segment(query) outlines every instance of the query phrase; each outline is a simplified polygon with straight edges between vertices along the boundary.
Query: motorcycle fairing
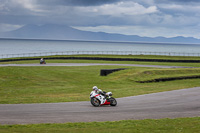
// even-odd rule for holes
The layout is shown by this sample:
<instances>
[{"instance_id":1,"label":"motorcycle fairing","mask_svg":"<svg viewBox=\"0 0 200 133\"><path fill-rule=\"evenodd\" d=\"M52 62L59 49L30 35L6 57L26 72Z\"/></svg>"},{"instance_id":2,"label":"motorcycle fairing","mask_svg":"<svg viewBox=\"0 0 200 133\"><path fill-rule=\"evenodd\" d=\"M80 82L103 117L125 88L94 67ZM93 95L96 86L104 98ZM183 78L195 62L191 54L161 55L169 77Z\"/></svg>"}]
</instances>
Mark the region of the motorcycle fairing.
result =
<instances>
[{"instance_id":1,"label":"motorcycle fairing","mask_svg":"<svg viewBox=\"0 0 200 133\"><path fill-rule=\"evenodd\" d=\"M103 95L98 94L94 96L99 100L100 100L101 104L100 102L100 105L108 104L108 103L106 99Z\"/></svg>"},{"instance_id":2,"label":"motorcycle fairing","mask_svg":"<svg viewBox=\"0 0 200 133\"><path fill-rule=\"evenodd\" d=\"M100 101L100 105L109 105L111 103L109 102L108 102L106 98L104 98L106 97L100 94L98 94L93 91L92 91L90 95L91 97L95 97L96 98Z\"/></svg>"}]
</instances>

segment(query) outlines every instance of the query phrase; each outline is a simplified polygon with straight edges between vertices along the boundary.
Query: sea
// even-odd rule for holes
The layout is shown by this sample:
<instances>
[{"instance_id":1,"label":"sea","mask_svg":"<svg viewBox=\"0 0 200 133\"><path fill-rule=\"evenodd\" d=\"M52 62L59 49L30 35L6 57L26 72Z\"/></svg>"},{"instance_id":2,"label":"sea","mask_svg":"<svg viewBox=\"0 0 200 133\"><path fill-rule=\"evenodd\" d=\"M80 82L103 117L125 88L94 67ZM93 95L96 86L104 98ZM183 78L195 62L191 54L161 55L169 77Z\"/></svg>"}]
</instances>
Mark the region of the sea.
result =
<instances>
[{"instance_id":1,"label":"sea","mask_svg":"<svg viewBox=\"0 0 200 133\"><path fill-rule=\"evenodd\" d=\"M189 44L167 43L163 43L131 42L125 42L103 41L93 41L71 40L47 40L27 39L0 39L0 55L15 54L39 53L52 52L52 53L56 52L77 51L94 51L92 52L101 51L105 51L103 52L110 51L121 52L128 51L139 52L162 53L193 53L200 53L200 44Z\"/></svg>"}]
</instances>

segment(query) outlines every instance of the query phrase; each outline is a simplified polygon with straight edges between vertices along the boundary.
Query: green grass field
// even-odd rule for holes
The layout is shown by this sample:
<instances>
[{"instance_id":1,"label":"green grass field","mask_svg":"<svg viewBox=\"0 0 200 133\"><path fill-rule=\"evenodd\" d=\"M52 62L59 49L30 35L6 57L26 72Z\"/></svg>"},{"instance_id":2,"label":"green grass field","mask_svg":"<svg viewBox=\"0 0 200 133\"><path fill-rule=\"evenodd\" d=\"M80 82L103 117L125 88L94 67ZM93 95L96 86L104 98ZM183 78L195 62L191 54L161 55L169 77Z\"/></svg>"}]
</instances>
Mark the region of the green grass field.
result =
<instances>
[{"instance_id":1,"label":"green grass field","mask_svg":"<svg viewBox=\"0 0 200 133\"><path fill-rule=\"evenodd\" d=\"M179 69L175 68L171 69L147 68L143 67L106 66L61 67L60 67L37 67L0 67L0 104L29 103L44 103L61 102L84 101L89 101L89 95L94 85L106 91L112 91L115 97L122 97L138 95L158 92L167 91L200 86L200 79L192 79L150 83L139 83L136 81L141 81L152 80L158 78L174 77L187 76L200 75L200 68L183 68ZM158 120L131 120L111 122L72 123L58 124L44 124L22 125L0 125L0 132L4 133L47 132L49 133L54 132L84 132L88 133L93 132L117 132L162 133L200 133L200 117L195 118L160 119ZM47 60L47 63L108 63L131 64L136 64L180 66L185 66L200 67L200 63L185 63L151 62L109 61L67 60ZM199 57L180 57L158 56L104 56L102 57L139 58L178 59L185 60L183 59L192 60L199 60ZM130 68L128 69L113 73L107 76L100 76L100 69L113 69L115 68ZM22 64L27 63L39 63L39 61L24 61L4 62L0 64L13 64L18 63Z\"/></svg>"},{"instance_id":2,"label":"green grass field","mask_svg":"<svg viewBox=\"0 0 200 133\"><path fill-rule=\"evenodd\" d=\"M146 80L161 77L168 77L187 76L196 75L200 72L200 68L190 69L160 69L150 68L128 67L129 69L119 71L111 74L107 76L100 76L100 69L108 69L119 68L122 66L86 66L82 67L1 67L0 72L1 73L0 78L0 104L27 103L43 103L62 102L85 101L89 101L89 95L92 90L92 87L95 85L102 89L106 91L112 91L115 98L122 97L131 96L173 90L186 88L199 86L200 79L192 79L171 81L155 83L137 83L136 81Z\"/></svg>"},{"instance_id":3,"label":"green grass field","mask_svg":"<svg viewBox=\"0 0 200 133\"><path fill-rule=\"evenodd\" d=\"M112 91L115 98L122 97L131 96L152 93L186 88L199 86L200 79L195 79L179 80L162 82L154 83L137 83L137 81L141 81L152 80L158 78L189 76L200 75L200 68L164 69L153 68L137 67L111 66L87 66L65 67L39 67L0 67L0 104L27 103L41 103L62 102L85 101L89 100L88 96L91 91L93 86L95 85L102 89L106 91ZM51 62L54 63L87 63L85 62L93 63L97 62L100 63L106 63L109 61L98 61L76 60L47 60L47 63ZM113 69L115 68L130 68L125 70L124 70L113 73L107 76L100 76L100 69ZM149 58L159 58L174 59L179 58L184 59L184 58L178 57L154 56ZM37 63L40 61L26 61L4 62L7 63ZM124 63L129 64L134 63L130 61L122 62L118 61L113 63ZM182 65L185 64L191 64L197 67L196 63L178 63ZM197 57L188 57L185 59L197 59ZM138 64L141 63L153 63L151 62L133 62ZM177 65L177 63L170 63L170 65ZM158 66L159 65L164 63L156 62ZM145 55L139 58L147 58ZM119 57L125 57L123 56L116 56Z\"/></svg>"},{"instance_id":4,"label":"green grass field","mask_svg":"<svg viewBox=\"0 0 200 133\"><path fill-rule=\"evenodd\" d=\"M200 117L195 117L197 118L186 118L170 119L148 120L128 120L112 122L97 122L81 123L77 123L55 124L44 124L22 125L0 125L0 132L3 133L67 133L65 132L74 133L94 133L92 132L99 133L151 133L199 133L200 131Z\"/></svg>"}]
</instances>

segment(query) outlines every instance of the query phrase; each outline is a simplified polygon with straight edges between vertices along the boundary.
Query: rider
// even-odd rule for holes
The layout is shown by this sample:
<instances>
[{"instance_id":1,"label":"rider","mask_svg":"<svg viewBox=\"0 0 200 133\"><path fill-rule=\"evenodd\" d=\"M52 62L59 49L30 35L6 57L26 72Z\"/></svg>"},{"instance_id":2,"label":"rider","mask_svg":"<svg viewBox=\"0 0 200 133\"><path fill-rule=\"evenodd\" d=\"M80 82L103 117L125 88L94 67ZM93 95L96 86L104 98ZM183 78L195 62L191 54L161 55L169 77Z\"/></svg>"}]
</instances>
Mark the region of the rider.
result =
<instances>
[{"instance_id":1,"label":"rider","mask_svg":"<svg viewBox=\"0 0 200 133\"><path fill-rule=\"evenodd\" d=\"M46 64L45 60L42 58L40 59L40 63L42 63Z\"/></svg>"},{"instance_id":2,"label":"rider","mask_svg":"<svg viewBox=\"0 0 200 133\"><path fill-rule=\"evenodd\" d=\"M94 92L95 90L95 93L100 94L106 97L107 99L106 93L107 92L105 92L100 89L99 90L97 86L94 86L93 89Z\"/></svg>"},{"instance_id":3,"label":"rider","mask_svg":"<svg viewBox=\"0 0 200 133\"><path fill-rule=\"evenodd\" d=\"M41 57L40 62L44 62L44 59L42 58Z\"/></svg>"}]
</instances>

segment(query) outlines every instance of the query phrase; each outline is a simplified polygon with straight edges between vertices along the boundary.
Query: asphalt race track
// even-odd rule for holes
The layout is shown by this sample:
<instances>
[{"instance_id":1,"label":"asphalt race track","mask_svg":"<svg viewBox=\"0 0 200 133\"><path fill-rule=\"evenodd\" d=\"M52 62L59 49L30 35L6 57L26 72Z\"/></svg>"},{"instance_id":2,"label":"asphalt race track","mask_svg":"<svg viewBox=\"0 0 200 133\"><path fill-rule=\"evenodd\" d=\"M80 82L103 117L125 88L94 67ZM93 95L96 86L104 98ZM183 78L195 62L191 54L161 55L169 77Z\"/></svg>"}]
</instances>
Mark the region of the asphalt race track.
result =
<instances>
[{"instance_id":1,"label":"asphalt race track","mask_svg":"<svg viewBox=\"0 0 200 133\"><path fill-rule=\"evenodd\" d=\"M28 104L0 104L0 124L24 124L47 123L55 123L78 122L106 121L126 120L131 119L155 119L166 118L189 117L193 117L200 116L200 87L191 88L171 91L149 94L129 97L121 98L117 98L118 105L115 107L108 106L94 107L91 105L89 101L79 102L57 103ZM30 66L30 64L22 64L22 67L26 65ZM148 66L141 65L144 67L148 67ZM89 99L89 92L88 93L88 101ZM0 66L6 66L5 64ZM12 66L17 66L15 65L9 65ZM149 66L150 67L154 66Z\"/></svg>"},{"instance_id":2,"label":"asphalt race track","mask_svg":"<svg viewBox=\"0 0 200 133\"><path fill-rule=\"evenodd\" d=\"M92 106L89 101L81 102L58 103L34 104L0 104L0 124L23 124L46 123L55 123L78 122L106 121L111 121L133 119L153 119L168 118L187 117L191 117L200 116L200 87L195 87L197 88L192 88L165 92L149 94L129 97L121 98L117 98L118 104L116 107L107 106L95 107Z\"/></svg>"},{"instance_id":3,"label":"asphalt race track","mask_svg":"<svg viewBox=\"0 0 200 133\"><path fill-rule=\"evenodd\" d=\"M13 66L98 66L96 65L100 66L99 65L103 66L107 65L114 66L128 66L143 67L148 67L163 68L193 68L191 67L175 66L169 66L153 65L146 65L130 64L117 64L101 63L53 63L41 64L38 63L34 64L0 64L0 67Z\"/></svg>"}]
</instances>

